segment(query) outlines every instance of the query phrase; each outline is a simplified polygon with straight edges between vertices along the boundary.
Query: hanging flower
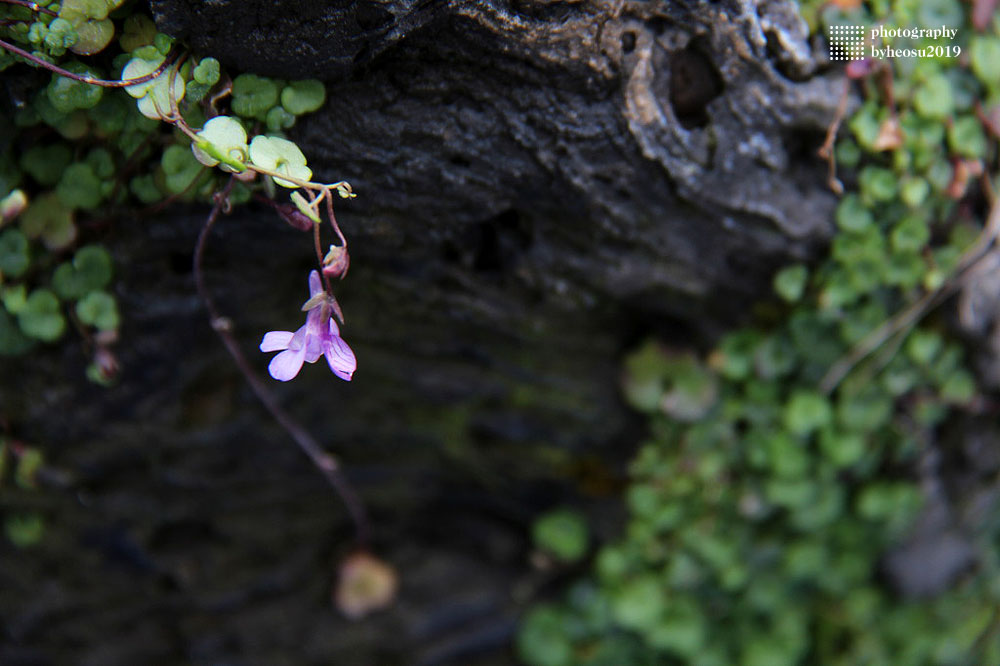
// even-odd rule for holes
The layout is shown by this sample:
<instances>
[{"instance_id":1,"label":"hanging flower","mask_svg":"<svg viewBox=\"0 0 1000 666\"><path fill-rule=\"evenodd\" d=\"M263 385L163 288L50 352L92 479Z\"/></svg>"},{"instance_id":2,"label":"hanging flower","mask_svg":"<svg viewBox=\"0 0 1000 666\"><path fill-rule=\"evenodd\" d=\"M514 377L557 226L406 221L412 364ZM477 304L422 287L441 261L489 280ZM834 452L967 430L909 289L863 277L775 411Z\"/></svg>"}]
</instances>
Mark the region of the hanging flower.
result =
<instances>
[{"instance_id":1,"label":"hanging flower","mask_svg":"<svg viewBox=\"0 0 1000 666\"><path fill-rule=\"evenodd\" d=\"M271 331L265 334L260 346L262 352L282 351L270 361L268 369L272 377L280 381L288 381L297 376L304 362L315 363L321 356L325 356L333 373L342 379L350 381L357 365L354 353L339 334L339 329L333 318L335 307L330 296L323 289L318 271L313 270L309 276L310 298L302 308L308 312L306 323L295 332L285 331Z\"/></svg>"}]
</instances>

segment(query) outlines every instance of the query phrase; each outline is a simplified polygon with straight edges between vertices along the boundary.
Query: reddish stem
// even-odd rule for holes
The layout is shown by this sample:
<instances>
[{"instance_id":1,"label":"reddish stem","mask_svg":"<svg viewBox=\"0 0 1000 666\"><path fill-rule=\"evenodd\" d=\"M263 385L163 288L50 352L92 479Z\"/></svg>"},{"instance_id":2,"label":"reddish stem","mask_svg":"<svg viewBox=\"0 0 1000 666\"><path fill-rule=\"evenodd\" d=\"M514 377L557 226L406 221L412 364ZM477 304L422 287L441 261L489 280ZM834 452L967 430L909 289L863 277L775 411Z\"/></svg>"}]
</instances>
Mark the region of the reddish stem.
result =
<instances>
[{"instance_id":1,"label":"reddish stem","mask_svg":"<svg viewBox=\"0 0 1000 666\"><path fill-rule=\"evenodd\" d=\"M26 7L35 12L43 13L52 16L58 16L58 13L47 8L42 7L33 2L26 0L0 0L0 3L11 4Z\"/></svg>"},{"instance_id":2,"label":"reddish stem","mask_svg":"<svg viewBox=\"0 0 1000 666\"><path fill-rule=\"evenodd\" d=\"M205 283L202 268L202 259L209 234L216 220L226 206L228 194L236 180L231 177L225 188L216 195L216 202L199 235L194 255L193 269L197 290L209 314L212 328L220 338L255 395L275 419L309 458L341 498L354 524L358 543L362 549L368 544L369 524L363 503L341 470L337 459L323 449L316 439L281 407L274 395L259 378L244 355L231 330L231 322L219 313Z\"/></svg>"},{"instance_id":3,"label":"reddish stem","mask_svg":"<svg viewBox=\"0 0 1000 666\"><path fill-rule=\"evenodd\" d=\"M48 62L6 41L0 40L0 47L20 56L37 65L70 79L84 83L105 87L116 88L129 86L145 82L157 77L172 64L177 55L173 50L158 68L149 74L131 79L115 81L100 79L71 72L54 64ZM0 0L1 3L8 0Z\"/></svg>"}]
</instances>

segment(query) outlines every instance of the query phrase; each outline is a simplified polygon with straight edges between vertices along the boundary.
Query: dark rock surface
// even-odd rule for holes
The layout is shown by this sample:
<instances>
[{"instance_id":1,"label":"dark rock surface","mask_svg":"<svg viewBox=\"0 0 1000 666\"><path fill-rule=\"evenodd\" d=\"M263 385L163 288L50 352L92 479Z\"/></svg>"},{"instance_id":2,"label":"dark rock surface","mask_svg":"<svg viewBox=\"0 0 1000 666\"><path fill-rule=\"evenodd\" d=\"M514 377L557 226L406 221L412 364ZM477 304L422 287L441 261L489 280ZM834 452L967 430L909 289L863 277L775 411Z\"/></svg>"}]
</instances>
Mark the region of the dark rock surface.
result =
<instances>
[{"instance_id":1,"label":"dark rock surface","mask_svg":"<svg viewBox=\"0 0 1000 666\"><path fill-rule=\"evenodd\" d=\"M350 626L329 607L334 562L350 547L345 514L320 477L255 403L206 323L190 277L191 249L205 210L180 210L154 219L124 220L108 238L119 258L123 310L122 383L106 392L82 379L85 356L76 344L0 368L0 409L15 436L40 445L72 481L65 490L18 496L24 507L40 502L52 525L33 557L0 554L0 617L7 628L0 663L465 664L512 664L508 642L518 610L540 582L527 563L527 525L538 510L583 495L605 532L621 529L600 498L613 498L621 468L641 434L617 395L622 352L648 333L702 347L767 291L771 271L823 242L832 205L815 152L836 102L836 82L821 75L790 2L504 2L151 0L159 25L231 67L291 78L318 76L328 80L329 104L292 131L320 178L350 180L360 196L337 211L351 244L352 268L338 294L348 321L342 331L360 358L354 382L343 385L319 363L277 390L292 412L343 458L376 518L376 550L401 570L404 588L397 607L369 622ZM224 220L208 252L208 281L260 370L267 360L253 350L264 330L298 328L312 254L309 240L252 205Z\"/></svg>"}]
</instances>

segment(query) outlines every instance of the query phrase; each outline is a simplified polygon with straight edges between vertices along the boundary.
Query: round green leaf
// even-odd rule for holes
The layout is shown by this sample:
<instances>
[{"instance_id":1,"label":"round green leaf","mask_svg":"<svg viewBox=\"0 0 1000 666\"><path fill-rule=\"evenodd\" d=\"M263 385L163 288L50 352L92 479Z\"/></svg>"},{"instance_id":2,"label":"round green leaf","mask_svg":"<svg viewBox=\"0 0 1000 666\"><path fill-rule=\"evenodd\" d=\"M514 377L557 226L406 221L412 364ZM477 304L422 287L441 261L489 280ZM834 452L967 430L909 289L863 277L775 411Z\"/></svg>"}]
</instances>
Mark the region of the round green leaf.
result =
<instances>
[{"instance_id":1,"label":"round green leaf","mask_svg":"<svg viewBox=\"0 0 1000 666\"><path fill-rule=\"evenodd\" d=\"M311 79L292 82L281 91L281 104L287 112L295 116L316 111L325 103L325 88L321 81Z\"/></svg>"},{"instance_id":2,"label":"round green leaf","mask_svg":"<svg viewBox=\"0 0 1000 666\"><path fill-rule=\"evenodd\" d=\"M180 194L189 188L202 171L203 165L198 162L188 149L175 144L166 149L161 159L161 165L166 175L166 187L172 194Z\"/></svg>"},{"instance_id":3,"label":"round green leaf","mask_svg":"<svg viewBox=\"0 0 1000 666\"><path fill-rule=\"evenodd\" d=\"M296 117L280 106L276 106L267 112L265 120L268 129L275 132L292 127L295 123Z\"/></svg>"},{"instance_id":4,"label":"round green leaf","mask_svg":"<svg viewBox=\"0 0 1000 666\"><path fill-rule=\"evenodd\" d=\"M978 35L973 38L969 47L969 53L972 70L984 85L995 89L1000 89L1000 38L994 36Z\"/></svg>"},{"instance_id":5,"label":"round green leaf","mask_svg":"<svg viewBox=\"0 0 1000 666\"><path fill-rule=\"evenodd\" d=\"M9 229L0 234L0 275L4 278L16 278L22 276L30 264L29 247L28 240L19 229Z\"/></svg>"},{"instance_id":6,"label":"round green leaf","mask_svg":"<svg viewBox=\"0 0 1000 666\"><path fill-rule=\"evenodd\" d=\"M198 83L207 86L211 86L218 82L220 75L220 62L216 59L211 57L207 57L202 59L193 71L194 80Z\"/></svg>"},{"instance_id":7,"label":"round green leaf","mask_svg":"<svg viewBox=\"0 0 1000 666\"><path fill-rule=\"evenodd\" d=\"M33 239L41 238L48 249L58 250L70 245L76 238L76 228L73 222L72 210L66 206L55 192L48 192L34 199L21 216L21 228L28 237Z\"/></svg>"},{"instance_id":8,"label":"round green leaf","mask_svg":"<svg viewBox=\"0 0 1000 666\"><path fill-rule=\"evenodd\" d=\"M238 120L229 116L218 116L208 121L198 135L199 141L192 144L192 151L196 160L202 164L211 167L221 164L220 169L230 172L242 172L248 159L249 150L246 131Z\"/></svg>"},{"instance_id":9,"label":"round green leaf","mask_svg":"<svg viewBox=\"0 0 1000 666\"><path fill-rule=\"evenodd\" d=\"M65 320L60 310L59 302L54 293L47 289L42 288L32 291L23 308L17 315L19 326L25 335L47 342L55 341L62 335L65 329Z\"/></svg>"},{"instance_id":10,"label":"round green leaf","mask_svg":"<svg viewBox=\"0 0 1000 666\"><path fill-rule=\"evenodd\" d=\"M574 658L572 645L567 634L565 618L552 607L542 606L532 610L524 619L517 640L517 648L522 659L533 666L572 666Z\"/></svg>"},{"instance_id":11,"label":"round green leaf","mask_svg":"<svg viewBox=\"0 0 1000 666\"><path fill-rule=\"evenodd\" d=\"M66 207L73 208L92 209L101 203L101 182L90 165L86 163L75 163L66 168L56 190L60 200Z\"/></svg>"},{"instance_id":12,"label":"round green leaf","mask_svg":"<svg viewBox=\"0 0 1000 666\"><path fill-rule=\"evenodd\" d=\"M17 513L7 516L4 521L4 530L7 538L16 548L27 548L39 542L44 535L45 526L42 516L37 513Z\"/></svg>"},{"instance_id":13,"label":"round green leaf","mask_svg":"<svg viewBox=\"0 0 1000 666\"><path fill-rule=\"evenodd\" d=\"M89 84L54 74L47 89L48 99L56 110L61 113L69 113L77 109L87 109L96 106L102 98L103 90L100 86ZM62 67L76 74L93 76L97 79L97 75L82 64L77 62L69 62Z\"/></svg>"},{"instance_id":14,"label":"round green leaf","mask_svg":"<svg viewBox=\"0 0 1000 666\"><path fill-rule=\"evenodd\" d=\"M914 105L918 113L926 118L934 120L944 120L954 112L954 102L951 85L947 77L941 74L931 76L917 89L914 95Z\"/></svg>"},{"instance_id":15,"label":"round green leaf","mask_svg":"<svg viewBox=\"0 0 1000 666\"><path fill-rule=\"evenodd\" d=\"M862 202L859 197L853 194L849 194L842 199L837 208L836 213L836 222L841 229L852 232L860 232L869 228L873 225L874 221L872 214Z\"/></svg>"},{"instance_id":16,"label":"round green leaf","mask_svg":"<svg viewBox=\"0 0 1000 666\"><path fill-rule=\"evenodd\" d=\"M534 542L538 548L551 554L565 562L573 562L578 560L586 554L588 543L588 533L585 519L577 512L569 510L558 510L547 513L534 523L532 531Z\"/></svg>"},{"instance_id":17,"label":"round green leaf","mask_svg":"<svg viewBox=\"0 0 1000 666\"><path fill-rule=\"evenodd\" d=\"M92 55L100 52L110 43L114 36L115 30L113 22L108 18L94 20L88 20L78 24L76 28L77 41L69 48L74 53L81 55Z\"/></svg>"},{"instance_id":18,"label":"round green leaf","mask_svg":"<svg viewBox=\"0 0 1000 666\"><path fill-rule=\"evenodd\" d=\"M250 159L255 165L267 170L287 175L308 182L312 176L312 172L306 165L306 159L297 145L290 141L277 137L258 135L252 141L249 148ZM274 178L275 182L279 185L291 188L300 187L296 183L279 178Z\"/></svg>"},{"instance_id":19,"label":"round green leaf","mask_svg":"<svg viewBox=\"0 0 1000 666\"><path fill-rule=\"evenodd\" d=\"M987 140L981 123L978 118L970 115L963 115L955 120L948 129L948 139L951 149L956 153L964 157L975 159L985 157L987 146Z\"/></svg>"},{"instance_id":20,"label":"round green leaf","mask_svg":"<svg viewBox=\"0 0 1000 666\"><path fill-rule=\"evenodd\" d=\"M101 330L113 330L118 328L120 320L116 303L114 298L106 292L100 291L92 291L80 300L75 307L77 315L83 323L93 326Z\"/></svg>"},{"instance_id":21,"label":"round green leaf","mask_svg":"<svg viewBox=\"0 0 1000 666\"><path fill-rule=\"evenodd\" d=\"M802 296L808 276L808 270L804 265L798 264L783 269L776 274L773 281L773 285L776 292L781 298L787 302L792 303L798 301Z\"/></svg>"},{"instance_id":22,"label":"round green leaf","mask_svg":"<svg viewBox=\"0 0 1000 666\"><path fill-rule=\"evenodd\" d=\"M65 300L75 300L92 291L101 289L109 283L113 272L111 256L106 249L98 245L89 245L78 249L71 263L64 263L57 267L53 274L52 285L56 293Z\"/></svg>"},{"instance_id":23,"label":"round green leaf","mask_svg":"<svg viewBox=\"0 0 1000 666\"><path fill-rule=\"evenodd\" d=\"M231 109L239 115L248 118L262 117L267 111L278 103L279 93L277 86L272 80L252 74L241 74L233 80Z\"/></svg>"},{"instance_id":24,"label":"round green leaf","mask_svg":"<svg viewBox=\"0 0 1000 666\"><path fill-rule=\"evenodd\" d=\"M832 411L828 399L816 392L801 390L794 393L787 403L784 410L784 423L787 429L792 433L800 436L807 435L813 431L828 424L832 417Z\"/></svg>"}]
</instances>

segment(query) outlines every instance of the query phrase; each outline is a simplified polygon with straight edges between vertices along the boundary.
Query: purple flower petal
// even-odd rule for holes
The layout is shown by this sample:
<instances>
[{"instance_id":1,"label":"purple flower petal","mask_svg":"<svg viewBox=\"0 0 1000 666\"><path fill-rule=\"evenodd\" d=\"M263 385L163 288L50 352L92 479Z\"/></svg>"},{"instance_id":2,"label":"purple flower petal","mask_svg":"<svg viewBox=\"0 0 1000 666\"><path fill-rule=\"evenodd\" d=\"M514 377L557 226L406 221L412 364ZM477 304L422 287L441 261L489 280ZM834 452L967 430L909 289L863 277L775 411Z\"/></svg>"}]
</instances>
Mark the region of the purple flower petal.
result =
<instances>
[{"instance_id":1,"label":"purple flower petal","mask_svg":"<svg viewBox=\"0 0 1000 666\"><path fill-rule=\"evenodd\" d=\"M356 358L354 353L344 340L340 336L335 336L324 340L324 353L331 369L337 376L346 381L350 381L357 366Z\"/></svg>"},{"instance_id":2,"label":"purple flower petal","mask_svg":"<svg viewBox=\"0 0 1000 666\"><path fill-rule=\"evenodd\" d=\"M290 349L282 352L273 358L268 367L269 372L274 379L281 381L288 381L294 378L298 373L302 367L305 355L305 348L297 349Z\"/></svg>"},{"instance_id":3,"label":"purple flower petal","mask_svg":"<svg viewBox=\"0 0 1000 666\"><path fill-rule=\"evenodd\" d=\"M266 333L260 345L260 351L267 352L278 351L288 349L294 335L294 333L287 331L271 331Z\"/></svg>"},{"instance_id":4,"label":"purple flower petal","mask_svg":"<svg viewBox=\"0 0 1000 666\"><path fill-rule=\"evenodd\" d=\"M310 296L312 297L323 292L324 291L318 271L312 270L309 275L309 280Z\"/></svg>"}]
</instances>

